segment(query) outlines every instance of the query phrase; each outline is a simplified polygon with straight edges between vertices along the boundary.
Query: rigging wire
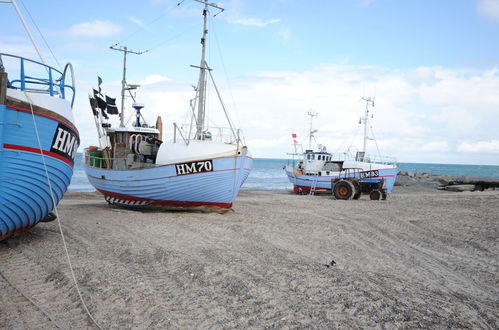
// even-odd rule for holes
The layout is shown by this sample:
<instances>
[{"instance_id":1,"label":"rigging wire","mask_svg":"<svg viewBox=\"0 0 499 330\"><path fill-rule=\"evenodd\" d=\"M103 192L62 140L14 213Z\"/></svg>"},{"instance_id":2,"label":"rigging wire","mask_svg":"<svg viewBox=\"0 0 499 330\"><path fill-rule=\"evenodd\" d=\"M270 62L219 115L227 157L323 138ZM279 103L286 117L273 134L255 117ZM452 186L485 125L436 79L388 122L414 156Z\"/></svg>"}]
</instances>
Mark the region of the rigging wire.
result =
<instances>
[{"instance_id":1,"label":"rigging wire","mask_svg":"<svg viewBox=\"0 0 499 330\"><path fill-rule=\"evenodd\" d=\"M148 26L158 21L172 11L181 5L185 0L182 0L175 5L168 9L162 14L154 19L143 25L138 29L133 32L127 37L116 43L113 45L115 46L119 45L128 40L134 36L138 33L144 30ZM143 52L148 52L161 46L171 41L176 39L185 34L193 29L195 25L193 25L169 38L162 41L158 43L154 44Z\"/></svg>"},{"instance_id":2,"label":"rigging wire","mask_svg":"<svg viewBox=\"0 0 499 330\"><path fill-rule=\"evenodd\" d=\"M350 148L353 147L354 147L354 141L358 134L359 128L361 126L357 126L354 132L351 137L351 141L350 142L347 149L347 152L349 152ZM343 143L337 148L335 153L339 153L342 148L342 146L345 144Z\"/></svg>"},{"instance_id":3,"label":"rigging wire","mask_svg":"<svg viewBox=\"0 0 499 330\"><path fill-rule=\"evenodd\" d=\"M225 62L216 31L215 27L214 29L214 24L212 24L213 28L212 29L215 40L219 54L223 70L225 75L226 81L231 99L232 105L236 113L236 120L238 127L241 127L241 125L239 117L239 113L235 100L231 84L227 70L225 63Z\"/></svg>"},{"instance_id":4,"label":"rigging wire","mask_svg":"<svg viewBox=\"0 0 499 330\"><path fill-rule=\"evenodd\" d=\"M161 46L171 41L176 39L193 30L197 27L197 24L193 24L193 25L189 27L175 35L158 43L155 44L147 49L145 52L148 52Z\"/></svg>"},{"instance_id":5,"label":"rigging wire","mask_svg":"<svg viewBox=\"0 0 499 330\"><path fill-rule=\"evenodd\" d=\"M59 62L45 38L43 34L36 23L36 22L28 9L25 5L23 1L24 0L20 0L21 3L31 20L36 29L40 35L46 46L49 50L51 54L58 66L61 71L62 71L62 67Z\"/></svg>"},{"instance_id":6,"label":"rigging wire","mask_svg":"<svg viewBox=\"0 0 499 330\"><path fill-rule=\"evenodd\" d=\"M174 9L182 4L185 0L182 0L182 1L178 3L172 7L168 9L163 13L159 16L145 24L144 24L136 30L127 36L127 37L120 41L115 44L116 45L118 45L128 40L133 36L134 36L139 32L143 31L145 28L146 27L156 22L165 16Z\"/></svg>"},{"instance_id":7,"label":"rigging wire","mask_svg":"<svg viewBox=\"0 0 499 330\"><path fill-rule=\"evenodd\" d=\"M372 140L374 140L378 154L378 155L381 161L382 158L379 147L378 146L377 141L374 134L374 130L372 125L370 125L370 128L372 136L373 137Z\"/></svg>"}]
</instances>

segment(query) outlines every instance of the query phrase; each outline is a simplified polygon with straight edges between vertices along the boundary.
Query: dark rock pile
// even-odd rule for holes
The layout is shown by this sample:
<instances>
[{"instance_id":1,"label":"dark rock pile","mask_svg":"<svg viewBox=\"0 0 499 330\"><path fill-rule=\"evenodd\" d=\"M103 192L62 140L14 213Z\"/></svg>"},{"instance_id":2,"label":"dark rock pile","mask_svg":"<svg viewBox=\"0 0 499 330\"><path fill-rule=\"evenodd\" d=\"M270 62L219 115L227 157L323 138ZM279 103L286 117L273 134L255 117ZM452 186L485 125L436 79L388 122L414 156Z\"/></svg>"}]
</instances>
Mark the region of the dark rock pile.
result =
<instances>
[{"instance_id":1,"label":"dark rock pile","mask_svg":"<svg viewBox=\"0 0 499 330\"><path fill-rule=\"evenodd\" d=\"M437 189L451 191L482 191L486 189L494 189L499 186L499 178L485 178L466 176L435 175L430 172L416 173L405 171L399 171L395 185L398 186L409 186L418 185L431 186Z\"/></svg>"}]
</instances>

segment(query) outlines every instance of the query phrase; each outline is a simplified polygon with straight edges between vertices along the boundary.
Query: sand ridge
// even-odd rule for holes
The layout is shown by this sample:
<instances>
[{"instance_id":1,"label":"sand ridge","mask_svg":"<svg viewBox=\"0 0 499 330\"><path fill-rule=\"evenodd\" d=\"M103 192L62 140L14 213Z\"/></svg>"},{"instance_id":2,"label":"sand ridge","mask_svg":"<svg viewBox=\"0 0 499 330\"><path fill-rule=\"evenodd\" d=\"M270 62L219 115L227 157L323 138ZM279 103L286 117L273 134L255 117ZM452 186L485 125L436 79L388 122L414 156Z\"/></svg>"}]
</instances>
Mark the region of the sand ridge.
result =
<instances>
[{"instance_id":1,"label":"sand ridge","mask_svg":"<svg viewBox=\"0 0 499 330\"><path fill-rule=\"evenodd\" d=\"M364 197L357 201L337 201L328 196L297 196L284 191L242 191L230 212L224 214L196 212L140 212L112 208L95 193L68 193L58 207L77 278L89 309L103 328L256 328L425 327L462 327L493 329L498 327L499 294L498 255L499 191L453 193L422 187L395 187L394 193L385 201L371 201ZM47 311L60 326L66 328L93 328L82 308L72 284L56 222L40 224L26 234L0 242L0 272ZM54 326L47 318L0 277L0 328L45 328Z\"/></svg>"}]
</instances>

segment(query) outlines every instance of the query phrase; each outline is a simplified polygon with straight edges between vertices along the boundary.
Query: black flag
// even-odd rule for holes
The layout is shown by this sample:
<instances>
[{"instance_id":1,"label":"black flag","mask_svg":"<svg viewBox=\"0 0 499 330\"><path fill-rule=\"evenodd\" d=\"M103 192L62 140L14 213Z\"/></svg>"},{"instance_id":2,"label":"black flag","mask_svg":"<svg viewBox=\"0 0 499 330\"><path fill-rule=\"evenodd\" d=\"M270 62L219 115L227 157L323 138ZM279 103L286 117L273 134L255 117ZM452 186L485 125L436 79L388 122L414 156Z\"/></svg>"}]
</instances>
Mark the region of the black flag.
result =
<instances>
[{"instance_id":1,"label":"black flag","mask_svg":"<svg viewBox=\"0 0 499 330\"><path fill-rule=\"evenodd\" d=\"M106 108L106 103L102 98L97 90L93 89L94 95L94 97L97 103L97 107L104 111Z\"/></svg>"},{"instance_id":2,"label":"black flag","mask_svg":"<svg viewBox=\"0 0 499 330\"><path fill-rule=\"evenodd\" d=\"M116 115L119 114L118 109L115 102L116 102L116 98L112 98L106 95L106 103L107 113L112 115Z\"/></svg>"},{"instance_id":3,"label":"black flag","mask_svg":"<svg viewBox=\"0 0 499 330\"><path fill-rule=\"evenodd\" d=\"M89 99L92 110L94 116L97 116L98 115L97 106L98 108L97 104L97 101L95 99L90 96L89 95Z\"/></svg>"}]
</instances>

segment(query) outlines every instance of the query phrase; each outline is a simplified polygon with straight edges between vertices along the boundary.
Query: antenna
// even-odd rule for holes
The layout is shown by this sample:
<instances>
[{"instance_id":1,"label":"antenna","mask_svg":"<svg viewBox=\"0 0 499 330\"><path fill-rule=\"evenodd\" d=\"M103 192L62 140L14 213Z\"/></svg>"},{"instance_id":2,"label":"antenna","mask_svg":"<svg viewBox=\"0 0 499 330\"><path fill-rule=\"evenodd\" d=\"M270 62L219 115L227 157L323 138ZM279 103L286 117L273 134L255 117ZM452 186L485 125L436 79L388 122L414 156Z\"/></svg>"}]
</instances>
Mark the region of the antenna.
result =
<instances>
[{"instance_id":1,"label":"antenna","mask_svg":"<svg viewBox=\"0 0 499 330\"><path fill-rule=\"evenodd\" d=\"M373 108L374 106L374 96L373 98L369 97L362 97L361 99L365 101L366 101L366 105L364 117L359 121L364 123L364 139L362 152L365 152L366 148L367 138L368 140L367 133L367 129L369 117L369 106L370 104Z\"/></svg>"},{"instance_id":2,"label":"antenna","mask_svg":"<svg viewBox=\"0 0 499 330\"><path fill-rule=\"evenodd\" d=\"M310 123L309 140L309 151L311 148L311 142L313 138L315 139L313 134L319 131L317 130L313 130L312 126L313 118L313 117L317 117L318 113L315 112L311 110L307 113L310 117Z\"/></svg>"},{"instance_id":3,"label":"antenna","mask_svg":"<svg viewBox=\"0 0 499 330\"><path fill-rule=\"evenodd\" d=\"M204 4L203 15L203 31L201 39L202 51L201 55L201 59L199 67L200 71L198 83L198 102L197 106L198 108L196 126L196 139L203 140L203 132L205 123L206 79L206 72L211 70L207 64L205 59L206 47L206 37L208 33L207 23L208 7L212 7L220 10L214 17L225 10L214 3L209 3L205 0L194 0L197 2Z\"/></svg>"},{"instance_id":4,"label":"antenna","mask_svg":"<svg viewBox=\"0 0 499 330\"><path fill-rule=\"evenodd\" d=\"M221 10L218 13L213 16L214 17L218 15L224 11L224 8L223 8L217 5L219 4L213 3L208 3L208 1L204 0L194 0L197 2L201 3L205 5L205 9L208 6ZM182 0L178 5L179 5L186 0Z\"/></svg>"},{"instance_id":5,"label":"antenna","mask_svg":"<svg viewBox=\"0 0 499 330\"><path fill-rule=\"evenodd\" d=\"M139 55L140 55L147 52L148 51L138 52L133 51L129 50L126 46L119 46L118 48L118 44L113 44L115 45L110 46L110 49L123 52L123 76L122 80L121 101L120 123L120 127L124 127L124 108L125 90L137 89L136 88L140 86L138 85L127 85L126 78L126 57L128 53Z\"/></svg>"}]
</instances>

